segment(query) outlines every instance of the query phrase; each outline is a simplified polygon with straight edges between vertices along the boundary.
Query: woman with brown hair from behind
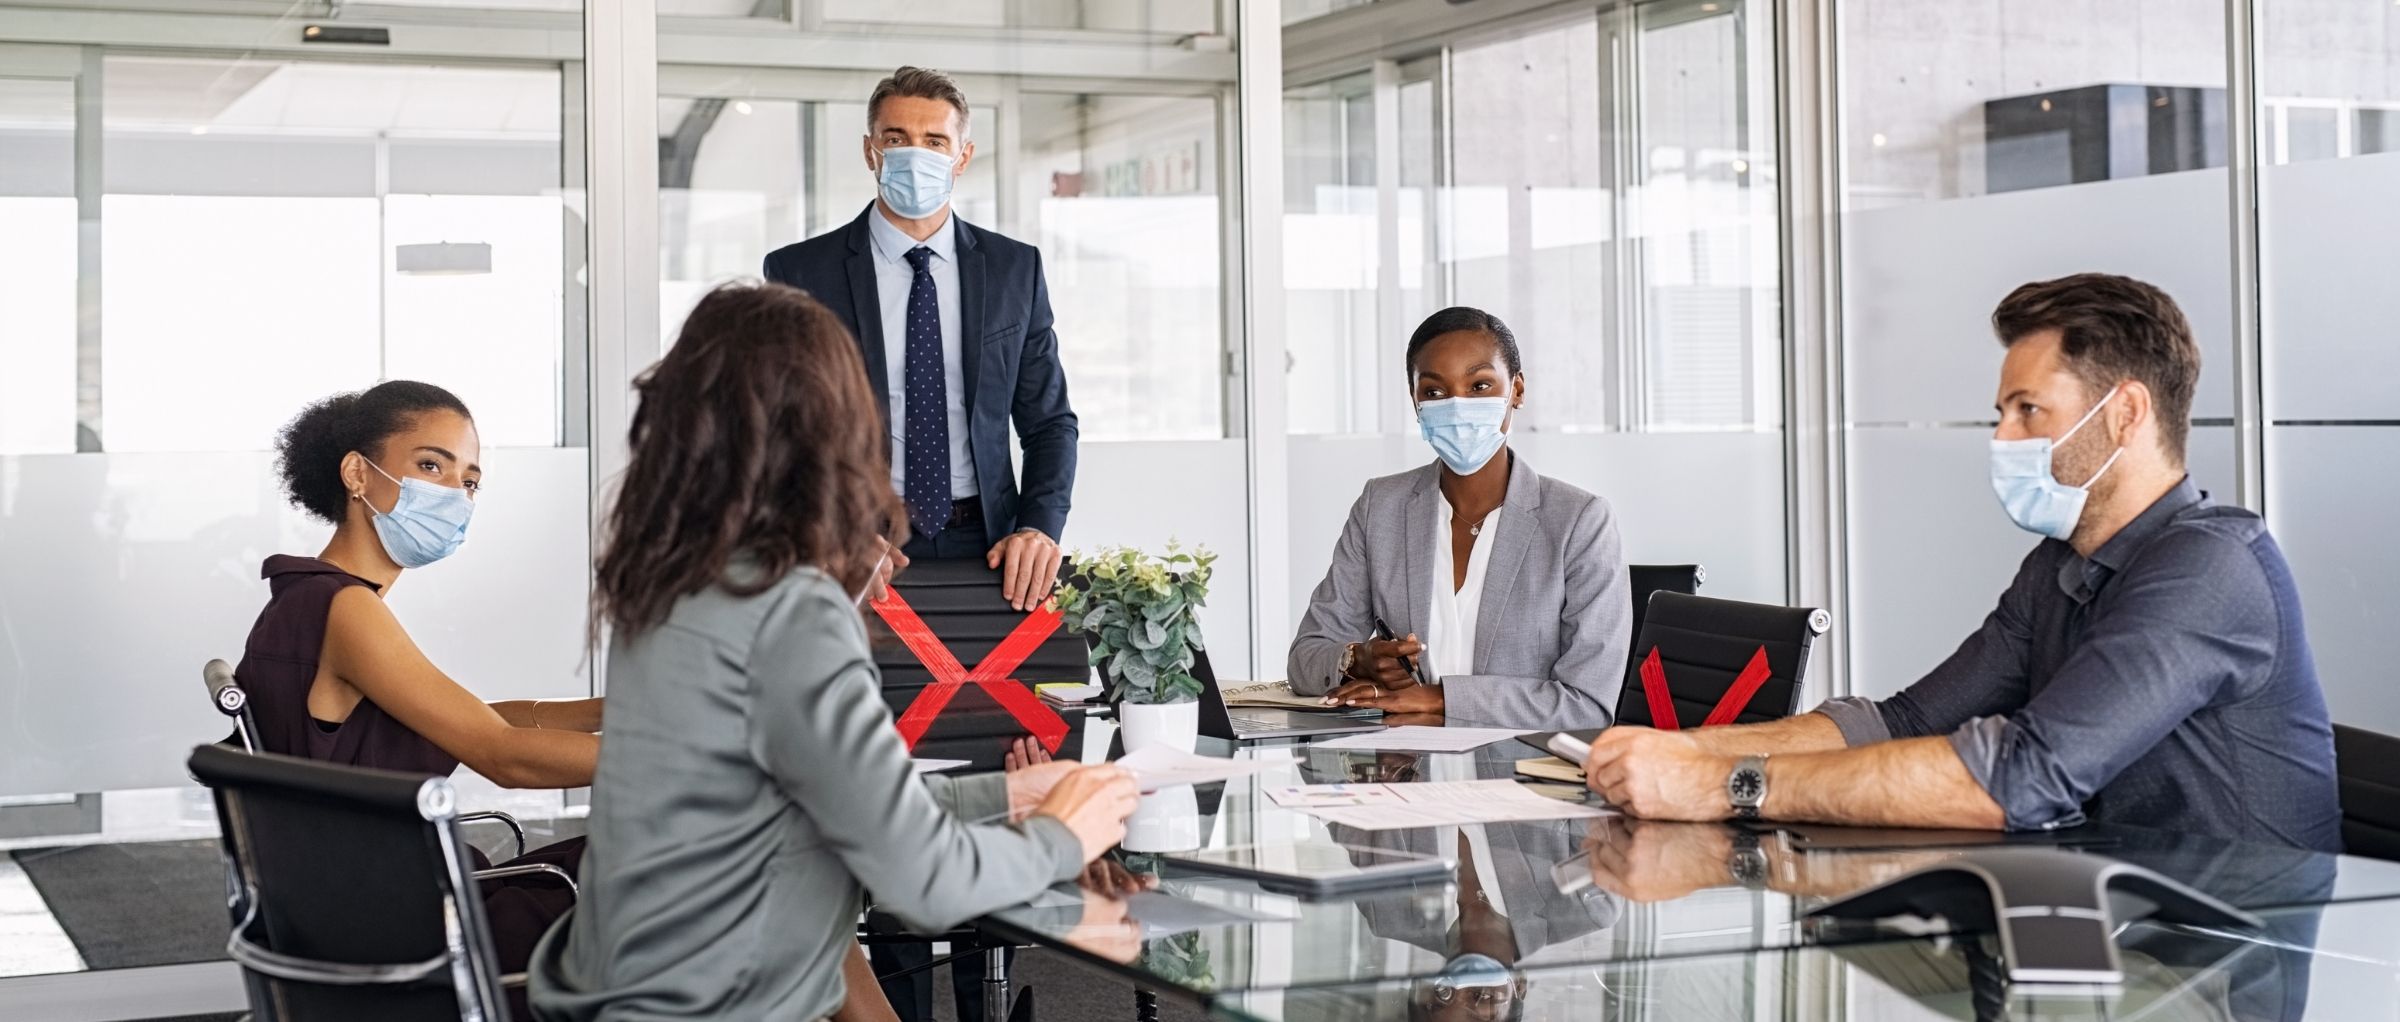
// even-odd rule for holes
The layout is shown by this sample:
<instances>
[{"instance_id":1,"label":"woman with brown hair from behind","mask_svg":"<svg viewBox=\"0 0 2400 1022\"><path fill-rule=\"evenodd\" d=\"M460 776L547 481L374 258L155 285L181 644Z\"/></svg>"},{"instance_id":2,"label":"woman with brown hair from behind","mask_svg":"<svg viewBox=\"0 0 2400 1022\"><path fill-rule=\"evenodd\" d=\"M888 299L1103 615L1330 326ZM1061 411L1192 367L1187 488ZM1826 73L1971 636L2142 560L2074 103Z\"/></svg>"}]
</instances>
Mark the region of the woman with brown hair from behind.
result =
<instances>
[{"instance_id":1,"label":"woman with brown hair from behind","mask_svg":"<svg viewBox=\"0 0 2400 1022\"><path fill-rule=\"evenodd\" d=\"M639 379L629 464L610 512L594 590L594 629L608 628L608 741L601 749L579 905L543 942L530 969L536 1013L550 1019L829 1017L843 1004L845 986L873 986L854 933L867 889L883 910L930 934L1067 881L1121 838L1136 792L1121 768L1060 762L965 779L917 776L883 699L858 605L882 579L906 518L890 485L883 423L854 342L831 312L795 288L735 285L703 297L668 354Z\"/></svg>"}]
</instances>

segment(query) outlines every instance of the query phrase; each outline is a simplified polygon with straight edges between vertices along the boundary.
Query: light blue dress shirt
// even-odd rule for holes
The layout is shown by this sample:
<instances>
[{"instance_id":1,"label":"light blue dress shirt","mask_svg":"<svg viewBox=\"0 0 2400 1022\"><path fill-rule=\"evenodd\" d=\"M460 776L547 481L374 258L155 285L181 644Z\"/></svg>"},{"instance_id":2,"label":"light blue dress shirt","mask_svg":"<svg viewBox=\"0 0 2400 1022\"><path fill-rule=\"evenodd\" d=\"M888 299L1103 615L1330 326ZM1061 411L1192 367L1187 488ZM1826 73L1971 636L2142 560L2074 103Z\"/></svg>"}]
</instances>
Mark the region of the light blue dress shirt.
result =
<instances>
[{"instance_id":1,"label":"light blue dress shirt","mask_svg":"<svg viewBox=\"0 0 2400 1022\"><path fill-rule=\"evenodd\" d=\"M877 295L881 309L888 398L892 485L896 492L905 493L906 347L907 305L915 274L905 254L921 244L893 225L878 207L867 218L875 258ZM958 500L978 495L979 490L970 445L966 387L963 373L959 277L955 240L956 222L954 214L923 245L934 253L928 267L936 287L945 376L952 495Z\"/></svg>"}]
</instances>

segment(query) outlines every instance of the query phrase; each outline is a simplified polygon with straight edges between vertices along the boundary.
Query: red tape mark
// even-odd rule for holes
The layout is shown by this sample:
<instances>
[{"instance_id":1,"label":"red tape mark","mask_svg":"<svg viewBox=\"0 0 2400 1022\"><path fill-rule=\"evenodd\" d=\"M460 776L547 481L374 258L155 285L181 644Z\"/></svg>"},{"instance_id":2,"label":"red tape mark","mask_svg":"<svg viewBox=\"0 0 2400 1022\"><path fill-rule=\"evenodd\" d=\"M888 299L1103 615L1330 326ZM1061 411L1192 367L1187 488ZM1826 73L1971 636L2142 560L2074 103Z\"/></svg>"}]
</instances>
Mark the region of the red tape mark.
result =
<instances>
[{"instance_id":1,"label":"red tape mark","mask_svg":"<svg viewBox=\"0 0 2400 1022\"><path fill-rule=\"evenodd\" d=\"M1728 690L1702 722L1701 727L1719 726L1733 722L1771 676L1766 649L1762 644ZM1658 649L1654 646L1640 666L1640 677L1652 719L1652 726L1661 730L1679 730L1680 726L1665 677Z\"/></svg>"},{"instance_id":2,"label":"red tape mark","mask_svg":"<svg viewBox=\"0 0 2400 1022\"><path fill-rule=\"evenodd\" d=\"M1068 723L1018 680L1008 676L1057 630L1064 618L1048 605L1031 613L970 673L893 587L887 589L886 597L871 604L876 613L932 674L936 683L921 691L896 722L898 730L911 751L964 683L979 685L1050 751L1057 752L1069 730Z\"/></svg>"}]
</instances>

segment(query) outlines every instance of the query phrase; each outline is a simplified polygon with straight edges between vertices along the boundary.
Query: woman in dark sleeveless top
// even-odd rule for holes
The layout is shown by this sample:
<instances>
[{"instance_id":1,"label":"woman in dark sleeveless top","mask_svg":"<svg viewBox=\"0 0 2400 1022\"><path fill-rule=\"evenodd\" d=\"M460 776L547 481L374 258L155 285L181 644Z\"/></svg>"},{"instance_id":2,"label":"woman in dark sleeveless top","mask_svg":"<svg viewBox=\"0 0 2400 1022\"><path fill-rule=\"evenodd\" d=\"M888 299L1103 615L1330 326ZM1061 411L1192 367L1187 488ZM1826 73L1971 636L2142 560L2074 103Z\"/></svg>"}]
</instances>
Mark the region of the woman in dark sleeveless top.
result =
<instances>
[{"instance_id":1,"label":"woman in dark sleeveless top","mask_svg":"<svg viewBox=\"0 0 2400 1022\"><path fill-rule=\"evenodd\" d=\"M466 407L446 390L422 383L395 380L362 392L339 395L305 409L280 437L281 472L292 503L336 528L319 557L273 556L262 566L272 594L254 627L235 675L250 695L262 750L342 764L447 776L462 762L503 787L564 788L590 785L597 758L602 699L482 702L424 658L382 599L404 570L438 561L461 544L481 479L479 438ZM541 933L573 903L563 886L533 878L485 883L487 913L505 973L520 971ZM546 862L576 873L585 843L578 837L533 851L517 862Z\"/></svg>"}]
</instances>

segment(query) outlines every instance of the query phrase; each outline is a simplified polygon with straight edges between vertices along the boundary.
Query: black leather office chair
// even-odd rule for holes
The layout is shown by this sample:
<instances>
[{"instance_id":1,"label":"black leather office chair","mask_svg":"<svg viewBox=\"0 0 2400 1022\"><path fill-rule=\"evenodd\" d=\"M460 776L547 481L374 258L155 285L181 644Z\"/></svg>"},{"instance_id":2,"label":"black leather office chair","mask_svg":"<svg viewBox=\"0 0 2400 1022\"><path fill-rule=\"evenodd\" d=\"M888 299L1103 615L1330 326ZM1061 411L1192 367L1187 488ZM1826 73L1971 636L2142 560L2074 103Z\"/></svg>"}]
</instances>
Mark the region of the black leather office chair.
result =
<instances>
[{"instance_id":1,"label":"black leather office chair","mask_svg":"<svg viewBox=\"0 0 2400 1022\"><path fill-rule=\"evenodd\" d=\"M235 677L233 667L223 659L209 660L203 667L203 678L212 706L233 722L234 733L218 744L231 748L237 740L243 752L259 753L259 731L250 707L248 694ZM522 856L526 850L526 832L521 823L508 813L497 811L484 811L457 815L456 820L462 825L475 822L499 823L511 833L515 851L508 856L495 858L513 858ZM483 880L514 874L497 870L489 870L477 875Z\"/></svg>"},{"instance_id":2,"label":"black leather office chair","mask_svg":"<svg viewBox=\"0 0 2400 1022\"><path fill-rule=\"evenodd\" d=\"M193 775L213 790L228 867L229 955L243 970L251 1007L258 1022L337 1018L362 1022L413 1022L432 1019L498 1022L506 1018L504 988L524 978L501 976L464 842L458 834L454 791L446 778L349 767L202 744L187 762Z\"/></svg>"},{"instance_id":3,"label":"black leather office chair","mask_svg":"<svg viewBox=\"0 0 2400 1022\"><path fill-rule=\"evenodd\" d=\"M1813 641L1830 629L1830 615L1820 609L1755 604L1661 591L1652 596L1615 714L1616 723L1648 726L1698 727L1710 721L1738 686L1750 690L1724 711L1732 718L1718 723L1752 723L1783 718L1794 712ZM1664 698L1654 698L1645 676L1655 674L1664 680ZM1673 711L1673 723L1657 721L1653 705ZM1655 671L1648 665L1655 654Z\"/></svg>"},{"instance_id":4,"label":"black leather office chair","mask_svg":"<svg viewBox=\"0 0 2400 1022\"><path fill-rule=\"evenodd\" d=\"M2400 861L2400 738L2337 724L2333 727L2345 851L2351 854Z\"/></svg>"},{"instance_id":5,"label":"black leather office chair","mask_svg":"<svg viewBox=\"0 0 2400 1022\"><path fill-rule=\"evenodd\" d=\"M1010 608L1003 598L999 573L978 560L918 561L891 583L913 615L966 670L973 671L1028 620L1028 614ZM1000 769L1009 746L1032 730L979 685L967 684L959 687L911 748L917 757L967 760L974 771ZM895 627L907 618L890 619L871 607L866 619L872 653L879 671L882 696L896 719L904 716L923 692L941 682ZM1053 682L1084 683L1092 674L1083 635L1063 623L1024 656L1007 675L1026 688ZM1060 715L1053 709L1041 711L1062 717L1067 730L1061 749L1070 757L1081 749L1086 718L1080 713Z\"/></svg>"},{"instance_id":6,"label":"black leather office chair","mask_svg":"<svg viewBox=\"0 0 2400 1022\"><path fill-rule=\"evenodd\" d=\"M1631 634L1639 638L1651 597L1658 592L1670 592L1696 596L1698 588L1705 582L1705 570L1701 565L1628 565L1632 602Z\"/></svg>"}]
</instances>

